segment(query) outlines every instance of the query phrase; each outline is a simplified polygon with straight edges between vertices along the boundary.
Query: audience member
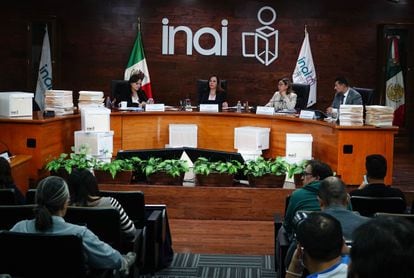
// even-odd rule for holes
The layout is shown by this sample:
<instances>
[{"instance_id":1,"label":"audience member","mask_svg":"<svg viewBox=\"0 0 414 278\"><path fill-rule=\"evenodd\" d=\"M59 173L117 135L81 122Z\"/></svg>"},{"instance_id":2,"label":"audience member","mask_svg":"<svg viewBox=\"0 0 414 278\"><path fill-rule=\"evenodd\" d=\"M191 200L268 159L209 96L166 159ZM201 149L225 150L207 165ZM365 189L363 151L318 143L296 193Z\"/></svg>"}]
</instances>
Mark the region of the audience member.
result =
<instances>
[{"instance_id":1,"label":"audience member","mask_svg":"<svg viewBox=\"0 0 414 278\"><path fill-rule=\"evenodd\" d=\"M40 181L36 191L36 198L35 218L31 220L23 220L17 223L10 231L29 233L36 233L77 235L82 238L86 256L87 265L93 269L116 269L127 274L130 268L134 262L136 257L135 253L131 252L124 256L104 242L100 241L98 237L86 227L72 224L65 222L64 218L69 202L69 192L68 187L64 179L56 176L50 176Z\"/></svg>"},{"instance_id":2,"label":"audience member","mask_svg":"<svg viewBox=\"0 0 414 278\"><path fill-rule=\"evenodd\" d=\"M227 108L228 104L226 98L226 93L224 89L222 88L220 80L218 76L217 75L213 75L209 77L208 82L208 87L203 90L203 91L199 97L199 104L218 104L220 109L221 108Z\"/></svg>"},{"instance_id":3,"label":"audience member","mask_svg":"<svg viewBox=\"0 0 414 278\"><path fill-rule=\"evenodd\" d=\"M372 219L355 230L353 243L350 252L351 262L348 277L353 278L368 278L372 277L379 278L406 278L413 277L414 269L414 225L407 220L399 217L380 217Z\"/></svg>"},{"instance_id":4,"label":"audience member","mask_svg":"<svg viewBox=\"0 0 414 278\"><path fill-rule=\"evenodd\" d=\"M352 234L354 230L362 224L369 220L369 218L360 215L348 209L349 203L349 197L346 191L345 185L343 181L337 177L328 177L323 180L319 188L318 197L319 203L322 211L334 217L341 223L342 231L343 235L346 240L352 240Z\"/></svg>"},{"instance_id":5,"label":"audience member","mask_svg":"<svg viewBox=\"0 0 414 278\"><path fill-rule=\"evenodd\" d=\"M115 105L118 106L121 101L126 101L128 107L144 107L148 99L144 90L141 89L143 78L144 80L144 73L140 72L130 76L128 83L130 84L129 88L124 90L117 93L114 100Z\"/></svg>"},{"instance_id":6,"label":"audience member","mask_svg":"<svg viewBox=\"0 0 414 278\"><path fill-rule=\"evenodd\" d=\"M9 161L3 157L0 157L0 188L9 188L14 189L15 194L16 204L24 204L25 200L24 196L15 184L11 173L11 167Z\"/></svg>"},{"instance_id":7,"label":"audience member","mask_svg":"<svg viewBox=\"0 0 414 278\"><path fill-rule=\"evenodd\" d=\"M350 196L360 196L383 197L402 197L405 201L405 197L401 190L397 188L393 188L384 184L384 180L387 173L387 162L384 156L377 154L367 155L365 164L366 168L366 174L365 179L367 180L363 182L359 188L355 190L350 192Z\"/></svg>"},{"instance_id":8,"label":"audience member","mask_svg":"<svg viewBox=\"0 0 414 278\"><path fill-rule=\"evenodd\" d=\"M103 197L99 196L99 191L96 178L89 170L83 169L74 169L68 178L68 183L70 194L70 205L74 206L89 207L114 207L120 212L121 233L124 240L132 242L135 238L136 234L136 229L133 222L130 219L119 202L114 197Z\"/></svg>"},{"instance_id":9,"label":"audience member","mask_svg":"<svg viewBox=\"0 0 414 278\"><path fill-rule=\"evenodd\" d=\"M272 97L269 101L265 106L270 107L274 107L275 111L284 109L291 110L295 109L297 98L297 94L293 92L291 82L289 78L283 78L278 81L278 91L275 92Z\"/></svg>"},{"instance_id":10,"label":"audience member","mask_svg":"<svg viewBox=\"0 0 414 278\"><path fill-rule=\"evenodd\" d=\"M330 107L327 108L327 113L330 114L333 112L333 108L335 109L339 109L340 105L343 104L358 105L362 105L362 97L357 91L350 87L348 81L343 77L337 77L335 80L335 84L334 89L336 92L335 96L332 103Z\"/></svg>"},{"instance_id":11,"label":"audience member","mask_svg":"<svg viewBox=\"0 0 414 278\"><path fill-rule=\"evenodd\" d=\"M296 229L297 247L287 270L286 271L286 278L298 277L302 277L304 269L311 274L308 277L347 277L349 258L347 255L342 256L342 251L345 245L344 242L340 222L332 216L321 212L315 212L310 214L298 224Z\"/></svg>"}]
</instances>

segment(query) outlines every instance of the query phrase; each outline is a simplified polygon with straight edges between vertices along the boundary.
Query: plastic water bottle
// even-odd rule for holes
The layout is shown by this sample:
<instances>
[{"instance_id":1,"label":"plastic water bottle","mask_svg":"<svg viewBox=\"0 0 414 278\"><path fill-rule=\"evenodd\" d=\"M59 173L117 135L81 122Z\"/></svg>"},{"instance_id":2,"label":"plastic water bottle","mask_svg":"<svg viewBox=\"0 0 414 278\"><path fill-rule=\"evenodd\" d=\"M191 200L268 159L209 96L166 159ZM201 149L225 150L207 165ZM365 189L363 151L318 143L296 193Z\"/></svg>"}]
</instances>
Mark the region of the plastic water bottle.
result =
<instances>
[{"instance_id":1,"label":"plastic water bottle","mask_svg":"<svg viewBox=\"0 0 414 278\"><path fill-rule=\"evenodd\" d=\"M110 109L112 108L112 104L111 100L109 96L108 95L105 102L105 106Z\"/></svg>"},{"instance_id":2,"label":"plastic water bottle","mask_svg":"<svg viewBox=\"0 0 414 278\"><path fill-rule=\"evenodd\" d=\"M237 104L237 112L240 113L241 111L241 106L242 108L241 103L241 101L238 101Z\"/></svg>"}]
</instances>

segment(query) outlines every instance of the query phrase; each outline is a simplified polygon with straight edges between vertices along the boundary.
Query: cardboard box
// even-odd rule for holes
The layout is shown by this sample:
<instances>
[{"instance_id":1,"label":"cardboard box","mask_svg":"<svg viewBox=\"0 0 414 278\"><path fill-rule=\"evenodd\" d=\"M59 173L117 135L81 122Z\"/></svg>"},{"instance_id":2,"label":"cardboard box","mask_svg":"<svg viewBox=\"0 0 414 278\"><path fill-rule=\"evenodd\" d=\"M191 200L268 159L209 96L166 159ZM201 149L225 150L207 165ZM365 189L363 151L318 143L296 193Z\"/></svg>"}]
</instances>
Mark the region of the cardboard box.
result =
<instances>
[{"instance_id":1,"label":"cardboard box","mask_svg":"<svg viewBox=\"0 0 414 278\"><path fill-rule=\"evenodd\" d=\"M95 132L110 132L110 116L111 110L104 107L86 107L81 109L81 125L82 131Z\"/></svg>"},{"instance_id":2,"label":"cardboard box","mask_svg":"<svg viewBox=\"0 0 414 278\"><path fill-rule=\"evenodd\" d=\"M235 128L234 143L234 148L240 150L251 150L249 151L265 150L269 148L269 140L270 128L256 127L246 126L244 127L239 127Z\"/></svg>"},{"instance_id":3,"label":"cardboard box","mask_svg":"<svg viewBox=\"0 0 414 278\"><path fill-rule=\"evenodd\" d=\"M32 117L33 113L33 99L34 95L33 93L17 92L0 92L0 116L11 117Z\"/></svg>"},{"instance_id":4,"label":"cardboard box","mask_svg":"<svg viewBox=\"0 0 414 278\"><path fill-rule=\"evenodd\" d=\"M287 161L291 163L295 162L299 162L303 160L307 160L312 159L312 146L313 138L311 134L290 133L286 133L286 157Z\"/></svg>"},{"instance_id":5,"label":"cardboard box","mask_svg":"<svg viewBox=\"0 0 414 278\"><path fill-rule=\"evenodd\" d=\"M198 128L196 124L169 124L169 147L173 148L176 147L190 147L197 148L197 144L198 140L197 134Z\"/></svg>"},{"instance_id":6,"label":"cardboard box","mask_svg":"<svg viewBox=\"0 0 414 278\"><path fill-rule=\"evenodd\" d=\"M75 149L75 153L78 153L80 149L84 146L86 146L88 150L87 154L94 156L96 156L108 158L112 157L113 149L113 139L114 131L104 132L96 132L78 131L74 132Z\"/></svg>"}]
</instances>

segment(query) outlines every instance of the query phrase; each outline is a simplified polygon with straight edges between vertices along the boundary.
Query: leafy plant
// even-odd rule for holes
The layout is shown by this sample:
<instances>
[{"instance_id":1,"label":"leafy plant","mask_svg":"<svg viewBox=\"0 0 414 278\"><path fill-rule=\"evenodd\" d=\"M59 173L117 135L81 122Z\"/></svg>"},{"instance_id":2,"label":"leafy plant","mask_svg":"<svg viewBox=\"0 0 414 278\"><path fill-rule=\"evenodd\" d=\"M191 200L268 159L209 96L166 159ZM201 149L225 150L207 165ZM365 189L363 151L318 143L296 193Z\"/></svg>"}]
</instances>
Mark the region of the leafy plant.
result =
<instances>
[{"instance_id":1,"label":"leafy plant","mask_svg":"<svg viewBox=\"0 0 414 278\"><path fill-rule=\"evenodd\" d=\"M278 157L274 159L266 159L262 157L259 157L255 160L251 160L246 163L244 167L244 175L251 175L255 177L259 177L263 176L267 174L278 175L285 175L288 169L288 164L283 157Z\"/></svg>"},{"instance_id":2,"label":"leafy plant","mask_svg":"<svg viewBox=\"0 0 414 278\"><path fill-rule=\"evenodd\" d=\"M117 173L123 171L131 171L134 169L134 165L132 160L128 159L116 159L109 162L104 162L100 161L95 164L94 167L95 170L99 170L106 171L110 173L113 179L114 179Z\"/></svg>"},{"instance_id":3,"label":"leafy plant","mask_svg":"<svg viewBox=\"0 0 414 278\"><path fill-rule=\"evenodd\" d=\"M50 171L54 171L56 172L60 169L65 169L67 173L71 173L74 168L81 169L89 169L93 168L93 167L96 162L94 158L88 156L88 148L85 146L81 146L78 153L73 152L68 154L64 153L60 154L58 158L50 160L46 165L45 168ZM74 148L71 149L74 151Z\"/></svg>"},{"instance_id":4,"label":"leafy plant","mask_svg":"<svg viewBox=\"0 0 414 278\"><path fill-rule=\"evenodd\" d=\"M147 177L148 176L157 172L164 172L172 176L172 177L176 177L181 175L189 170L189 167L187 161L178 159L169 159L163 160L160 158L151 157L147 160L141 163L143 171Z\"/></svg>"},{"instance_id":5,"label":"leafy plant","mask_svg":"<svg viewBox=\"0 0 414 278\"><path fill-rule=\"evenodd\" d=\"M302 174L305 169L307 161L305 160L302 161L298 163L288 163L287 166L287 170L288 178L292 178L295 174Z\"/></svg>"},{"instance_id":6,"label":"leafy plant","mask_svg":"<svg viewBox=\"0 0 414 278\"><path fill-rule=\"evenodd\" d=\"M194 174L208 175L211 173L220 173L235 174L240 170L244 167L243 166L240 162L235 160L225 161L218 161L214 162L210 161L206 158L202 157L200 157L195 161L194 166Z\"/></svg>"}]
</instances>

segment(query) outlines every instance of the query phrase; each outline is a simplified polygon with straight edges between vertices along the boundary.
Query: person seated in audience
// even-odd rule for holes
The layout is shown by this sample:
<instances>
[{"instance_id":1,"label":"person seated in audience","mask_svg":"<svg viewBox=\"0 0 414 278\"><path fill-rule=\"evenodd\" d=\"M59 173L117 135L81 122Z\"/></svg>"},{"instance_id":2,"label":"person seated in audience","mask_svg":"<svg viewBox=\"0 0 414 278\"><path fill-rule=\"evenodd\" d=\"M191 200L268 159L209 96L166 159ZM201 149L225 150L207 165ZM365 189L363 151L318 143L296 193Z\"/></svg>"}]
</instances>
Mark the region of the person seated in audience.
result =
<instances>
[{"instance_id":1,"label":"person seated in audience","mask_svg":"<svg viewBox=\"0 0 414 278\"><path fill-rule=\"evenodd\" d=\"M113 207L117 209L120 215L121 233L123 240L127 242L133 242L137 232L133 222L129 217L119 202L114 197L103 197L99 196L99 191L96 178L89 170L83 169L74 169L67 179L70 193L70 206L93 207Z\"/></svg>"},{"instance_id":2,"label":"person seated in audience","mask_svg":"<svg viewBox=\"0 0 414 278\"><path fill-rule=\"evenodd\" d=\"M411 222L401 217L384 217L380 217L374 218L356 229L353 236L354 238L350 251L351 263L349 267L348 278L368 278L372 277L379 278L406 278L413 277L414 271L414 224Z\"/></svg>"},{"instance_id":3,"label":"person seated in audience","mask_svg":"<svg viewBox=\"0 0 414 278\"><path fill-rule=\"evenodd\" d=\"M397 188L390 187L385 185L384 180L387 173L387 162L385 157L379 154L367 155L365 164L366 170L365 181L360 185L359 189L354 190L350 192L350 196L360 196L383 197L400 197L405 201L405 197L402 191Z\"/></svg>"},{"instance_id":4,"label":"person seated in audience","mask_svg":"<svg viewBox=\"0 0 414 278\"><path fill-rule=\"evenodd\" d=\"M3 189L9 188L14 189L15 194L16 204L23 204L25 203L25 199L23 195L16 185L15 185L11 172L11 167L9 161L3 157L0 157L0 189L5 188Z\"/></svg>"},{"instance_id":5,"label":"person seated in audience","mask_svg":"<svg viewBox=\"0 0 414 278\"><path fill-rule=\"evenodd\" d=\"M101 241L96 235L85 226L80 226L65 222L63 217L66 213L69 202L69 191L66 181L60 177L54 176L49 176L39 182L36 193L36 198L35 218L31 220L23 220L15 224L11 231L26 233L38 233L68 235L75 235L82 238L87 266L92 269L110 269L119 270L123 273L128 274L130 268L135 261L136 254L132 252L122 255L116 250L106 243Z\"/></svg>"},{"instance_id":6,"label":"person seated in audience","mask_svg":"<svg viewBox=\"0 0 414 278\"><path fill-rule=\"evenodd\" d=\"M330 107L328 107L326 111L328 114L332 114L334 108L335 109L339 109L339 108L341 104L358 105L362 105L362 97L357 91L350 87L348 82L346 78L342 77L337 77L335 80L335 84L334 89L336 92L332 103Z\"/></svg>"},{"instance_id":7,"label":"person seated in audience","mask_svg":"<svg viewBox=\"0 0 414 278\"><path fill-rule=\"evenodd\" d=\"M148 99L144 90L141 88L143 79L144 79L144 74L141 72L131 75L128 82L130 87L126 90L119 92L115 97L114 101L116 108L121 101L126 101L128 107L144 107Z\"/></svg>"},{"instance_id":8,"label":"person seated in audience","mask_svg":"<svg viewBox=\"0 0 414 278\"><path fill-rule=\"evenodd\" d=\"M292 87L292 85L290 79L285 77L285 78L280 79L278 82L278 91L275 92L272 97L269 101L265 106L270 107L274 107L275 111L286 109L288 110L292 110L295 108L297 100L297 94L293 92Z\"/></svg>"},{"instance_id":9,"label":"person seated in audience","mask_svg":"<svg viewBox=\"0 0 414 278\"><path fill-rule=\"evenodd\" d=\"M224 107L224 109L228 107L226 92L225 91L221 86L220 78L216 75L213 75L209 77L208 82L208 87L202 92L199 100L199 104L218 104L220 109Z\"/></svg>"},{"instance_id":10,"label":"person seated in audience","mask_svg":"<svg viewBox=\"0 0 414 278\"><path fill-rule=\"evenodd\" d=\"M318 198L321 209L323 212L333 216L341 223L342 231L343 235L346 240L352 240L352 234L354 230L362 224L368 221L369 218L360 215L348 209L349 205L349 195L347 194L346 187L343 181L337 177L331 176L333 177L328 177L323 180L320 185L318 194Z\"/></svg>"},{"instance_id":11,"label":"person seated in audience","mask_svg":"<svg viewBox=\"0 0 414 278\"><path fill-rule=\"evenodd\" d=\"M307 215L307 217L297 224L296 232L296 236L298 243L292 259L286 271L286 278L298 277L302 277L304 270L310 273L309 277L347 277L349 259L349 255L342 255L343 250L347 250L343 237L341 226L340 222L331 215L321 212L315 212Z\"/></svg>"}]
</instances>

